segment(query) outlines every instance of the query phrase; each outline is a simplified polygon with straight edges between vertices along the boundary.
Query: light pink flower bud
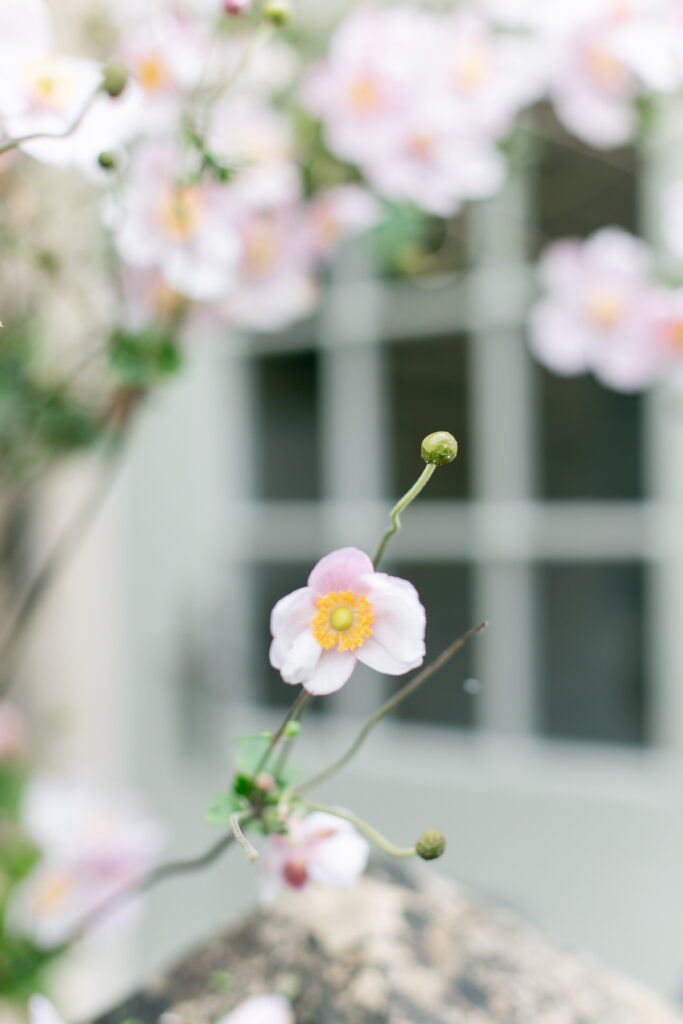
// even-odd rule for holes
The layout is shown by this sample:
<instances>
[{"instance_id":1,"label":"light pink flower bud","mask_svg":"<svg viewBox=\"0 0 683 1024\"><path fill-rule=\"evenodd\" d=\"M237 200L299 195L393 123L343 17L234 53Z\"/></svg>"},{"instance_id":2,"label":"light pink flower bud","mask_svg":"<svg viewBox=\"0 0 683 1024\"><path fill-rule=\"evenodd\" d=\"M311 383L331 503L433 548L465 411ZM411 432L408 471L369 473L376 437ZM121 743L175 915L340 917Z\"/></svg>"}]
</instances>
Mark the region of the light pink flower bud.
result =
<instances>
[{"instance_id":1,"label":"light pink flower bud","mask_svg":"<svg viewBox=\"0 0 683 1024\"><path fill-rule=\"evenodd\" d=\"M244 13L250 9L251 5L251 0L224 0L223 7L225 13L232 16Z\"/></svg>"},{"instance_id":2,"label":"light pink flower bud","mask_svg":"<svg viewBox=\"0 0 683 1024\"><path fill-rule=\"evenodd\" d=\"M17 708L8 701L0 701L0 763L16 759L22 752L25 745L26 731L23 717Z\"/></svg>"}]
</instances>

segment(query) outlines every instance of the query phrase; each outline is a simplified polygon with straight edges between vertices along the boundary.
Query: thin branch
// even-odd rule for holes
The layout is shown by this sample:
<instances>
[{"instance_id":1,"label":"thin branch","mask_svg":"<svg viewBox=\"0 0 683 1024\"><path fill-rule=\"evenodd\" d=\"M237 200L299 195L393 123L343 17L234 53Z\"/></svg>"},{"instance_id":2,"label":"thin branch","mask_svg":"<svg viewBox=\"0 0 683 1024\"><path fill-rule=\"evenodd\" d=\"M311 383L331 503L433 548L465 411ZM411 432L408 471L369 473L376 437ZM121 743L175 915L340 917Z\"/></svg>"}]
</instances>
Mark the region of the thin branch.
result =
<instances>
[{"instance_id":1,"label":"thin branch","mask_svg":"<svg viewBox=\"0 0 683 1024\"><path fill-rule=\"evenodd\" d=\"M299 718L312 696L306 690L302 688L277 730L274 734L268 746L256 766L253 772L254 776L259 774L263 770L269 759L271 754L284 733L286 727L290 722Z\"/></svg>"},{"instance_id":2,"label":"thin branch","mask_svg":"<svg viewBox=\"0 0 683 1024\"><path fill-rule=\"evenodd\" d=\"M248 820L253 816L249 811L238 811L231 815L229 822L233 837L238 844L245 850L250 861L253 862L259 859L259 853L246 837L242 831L239 822Z\"/></svg>"},{"instance_id":3,"label":"thin branch","mask_svg":"<svg viewBox=\"0 0 683 1024\"><path fill-rule=\"evenodd\" d=\"M100 86L90 95L77 117L68 128L61 132L52 133L48 132L35 132L9 139L0 145L0 156L7 152L19 147L25 143L35 140L44 139L62 139L71 135L80 125L95 99L100 93Z\"/></svg>"},{"instance_id":4,"label":"thin branch","mask_svg":"<svg viewBox=\"0 0 683 1024\"><path fill-rule=\"evenodd\" d=\"M373 728L387 715L425 683L470 639L485 629L489 623L484 621L460 636L432 662L420 672L383 705L378 710L365 724L348 750L329 767L291 790L292 795L298 795L306 792L330 778L345 766L356 754Z\"/></svg>"}]
</instances>

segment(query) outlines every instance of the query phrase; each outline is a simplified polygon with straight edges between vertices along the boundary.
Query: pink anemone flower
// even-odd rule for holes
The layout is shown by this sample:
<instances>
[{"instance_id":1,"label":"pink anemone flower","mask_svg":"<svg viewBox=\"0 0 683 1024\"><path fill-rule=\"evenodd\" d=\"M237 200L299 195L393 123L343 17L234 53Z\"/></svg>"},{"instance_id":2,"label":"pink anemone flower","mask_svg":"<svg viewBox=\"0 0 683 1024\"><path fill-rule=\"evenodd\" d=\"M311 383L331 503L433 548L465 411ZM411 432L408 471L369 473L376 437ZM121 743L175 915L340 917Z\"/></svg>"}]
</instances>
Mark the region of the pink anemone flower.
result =
<instances>
[{"instance_id":1,"label":"pink anemone flower","mask_svg":"<svg viewBox=\"0 0 683 1024\"><path fill-rule=\"evenodd\" d=\"M366 868L369 852L369 844L348 821L326 812L314 812L302 817L293 815L289 818L287 835L270 835L259 863L259 875L258 884L261 901L266 904L270 903L287 887L300 890L312 883L339 889L347 888L354 884Z\"/></svg>"},{"instance_id":2,"label":"pink anemone flower","mask_svg":"<svg viewBox=\"0 0 683 1024\"><path fill-rule=\"evenodd\" d=\"M381 673L400 675L420 665L425 655L425 611L412 584L404 580L377 572L367 554L352 546L333 551L318 562L309 576L307 586L296 590L276 603L271 614L271 630L273 639L270 650L270 662L281 674L286 684L302 684L312 695L325 695L339 690L349 679L358 661Z\"/></svg>"}]
</instances>

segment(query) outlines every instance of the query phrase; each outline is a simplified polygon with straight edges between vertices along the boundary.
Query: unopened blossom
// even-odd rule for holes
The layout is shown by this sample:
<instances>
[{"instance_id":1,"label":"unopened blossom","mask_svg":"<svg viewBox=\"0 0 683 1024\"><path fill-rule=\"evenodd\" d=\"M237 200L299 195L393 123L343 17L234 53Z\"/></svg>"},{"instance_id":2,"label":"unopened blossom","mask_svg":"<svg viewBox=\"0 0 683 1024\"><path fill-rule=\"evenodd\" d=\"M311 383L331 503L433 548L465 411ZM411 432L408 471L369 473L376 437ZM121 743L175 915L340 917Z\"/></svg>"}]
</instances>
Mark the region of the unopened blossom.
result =
<instances>
[{"instance_id":1,"label":"unopened blossom","mask_svg":"<svg viewBox=\"0 0 683 1024\"><path fill-rule=\"evenodd\" d=\"M22 813L23 826L43 853L41 861L13 891L8 910L8 926L12 932L27 936L42 949L54 948L69 938L83 921L100 912L138 881L156 862L163 841L159 827L135 800L128 798L108 799L88 785L60 778L40 778L32 782L26 791Z\"/></svg>"},{"instance_id":2,"label":"unopened blossom","mask_svg":"<svg viewBox=\"0 0 683 1024\"><path fill-rule=\"evenodd\" d=\"M259 861L258 887L261 900L270 904L285 888L302 889L312 883L334 888L347 888L354 884L366 869L370 846L349 821L324 812L313 812L304 817L293 815L288 819L286 835L270 835Z\"/></svg>"},{"instance_id":3,"label":"unopened blossom","mask_svg":"<svg viewBox=\"0 0 683 1024\"><path fill-rule=\"evenodd\" d=\"M30 1020L30 1024L63 1024L62 1019L53 1005L45 996L35 994L30 997L28 1007Z\"/></svg>"},{"instance_id":4,"label":"unopened blossom","mask_svg":"<svg viewBox=\"0 0 683 1024\"><path fill-rule=\"evenodd\" d=\"M234 1010L225 1016L220 1018L217 1024L294 1024L295 1018L289 1002L282 996L278 994L268 994L254 997L243 1002Z\"/></svg>"},{"instance_id":5,"label":"unopened blossom","mask_svg":"<svg viewBox=\"0 0 683 1024\"><path fill-rule=\"evenodd\" d=\"M24 749L26 741L26 729L23 715L16 706L7 700L0 700L0 764L13 760L20 756Z\"/></svg>"},{"instance_id":6,"label":"unopened blossom","mask_svg":"<svg viewBox=\"0 0 683 1024\"><path fill-rule=\"evenodd\" d=\"M649 278L651 257L646 244L618 228L604 228L583 242L577 239L563 240L549 247L542 259L540 269L545 295L532 311L530 321L530 342L534 354L554 372L569 375L590 371L601 381L618 390L632 391L648 386L662 367L662 350L653 341L655 302Z\"/></svg>"},{"instance_id":7,"label":"unopened blossom","mask_svg":"<svg viewBox=\"0 0 683 1024\"><path fill-rule=\"evenodd\" d=\"M425 612L413 585L402 579L375 571L370 556L356 548L346 547L332 552L321 559L311 572L307 585L282 598L273 608L270 624L273 638L270 650L270 660L286 683L303 685L311 694L320 695L335 692L345 684L359 661L378 672L394 675L400 675L420 665L425 655Z\"/></svg>"},{"instance_id":8,"label":"unopened blossom","mask_svg":"<svg viewBox=\"0 0 683 1024\"><path fill-rule=\"evenodd\" d=\"M137 151L130 167L126 189L119 205L109 205L105 212L106 222L114 232L115 243L123 263L143 269L157 269L169 288L188 298L204 301L217 298L230 290L240 254L240 242L233 223L233 204L228 190L211 180L189 181L181 179L181 155L175 145L151 141Z\"/></svg>"}]
</instances>

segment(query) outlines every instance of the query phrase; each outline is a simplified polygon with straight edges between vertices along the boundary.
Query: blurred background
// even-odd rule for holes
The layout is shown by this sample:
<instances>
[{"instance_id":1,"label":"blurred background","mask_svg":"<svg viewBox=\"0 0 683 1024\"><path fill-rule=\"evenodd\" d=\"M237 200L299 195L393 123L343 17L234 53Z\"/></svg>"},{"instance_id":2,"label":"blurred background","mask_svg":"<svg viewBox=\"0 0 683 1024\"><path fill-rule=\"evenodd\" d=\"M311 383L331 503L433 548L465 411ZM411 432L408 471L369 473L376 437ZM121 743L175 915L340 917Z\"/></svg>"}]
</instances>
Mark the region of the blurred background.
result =
<instances>
[{"instance_id":1,"label":"blurred background","mask_svg":"<svg viewBox=\"0 0 683 1024\"><path fill-rule=\"evenodd\" d=\"M529 114L528 128L550 138L540 155L519 159L501 193L466 209L438 266L406 276L387 264L365 239L346 244L329 267L315 314L281 332L194 339L185 373L156 392L141 411L95 522L67 558L26 638L14 698L34 720L40 760L49 767L140 790L166 826L172 856L196 853L214 837L203 810L228 779L234 735L275 725L292 694L268 664L269 612L277 598L303 584L312 564L331 548L351 544L371 550L387 520L388 509L420 472L419 441L434 429L452 430L461 445L456 463L438 472L388 548L385 569L415 582L428 613L427 648L431 656L484 617L490 626L399 711L342 776L327 785L325 799L351 807L401 844L433 825L448 835L448 851L438 867L482 896L515 909L563 944L581 947L672 997L683 992L683 402L664 385L641 396L612 393L589 376L560 379L531 359L524 324L535 290L533 263L542 245L567 235L586 235L608 223L643 234L658 247L654 214L663 184L683 169L673 104L659 138L645 150L617 149L604 156L565 136L544 106ZM78 954L60 984L75 1014L102 1005L254 903L254 883L239 850L208 870L155 891L137 946L118 951L107 963ZM28 490L6 488L2 500L2 573L8 590L21 589L102 473L96 456L70 457ZM297 750L297 760L320 767L399 682L359 671L341 693L314 705ZM300 16L321 19L319 4L299 2Z\"/></svg>"}]
</instances>

